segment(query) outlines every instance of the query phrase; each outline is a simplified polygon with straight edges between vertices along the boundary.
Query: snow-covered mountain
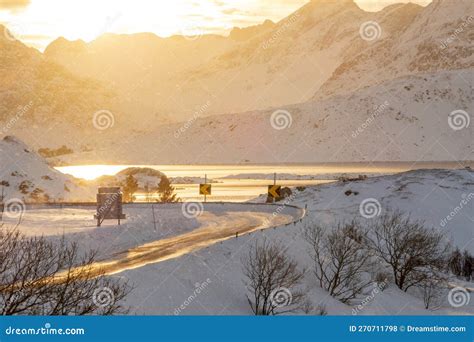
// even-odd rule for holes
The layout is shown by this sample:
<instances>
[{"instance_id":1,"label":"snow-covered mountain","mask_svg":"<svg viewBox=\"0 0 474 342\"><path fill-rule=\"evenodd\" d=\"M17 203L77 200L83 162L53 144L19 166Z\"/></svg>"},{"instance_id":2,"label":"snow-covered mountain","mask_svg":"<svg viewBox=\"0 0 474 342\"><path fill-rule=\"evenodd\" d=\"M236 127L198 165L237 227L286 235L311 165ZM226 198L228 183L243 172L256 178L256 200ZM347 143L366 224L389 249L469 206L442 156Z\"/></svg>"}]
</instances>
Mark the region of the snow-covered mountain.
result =
<instances>
[{"instance_id":1,"label":"snow-covered mountain","mask_svg":"<svg viewBox=\"0 0 474 342\"><path fill-rule=\"evenodd\" d=\"M95 111L99 108L110 108L113 94L97 81L74 75L58 65L46 59L42 53L0 33L0 106L1 134L12 134L15 128L37 125L41 125L41 130L37 133L31 133L37 140L46 133L45 129L53 130L54 126L60 123L66 123L70 126L81 127L88 126ZM0 32L4 32L6 28L0 25Z\"/></svg>"},{"instance_id":2,"label":"snow-covered mountain","mask_svg":"<svg viewBox=\"0 0 474 342\"><path fill-rule=\"evenodd\" d=\"M79 41L69 42L61 38L51 44L45 51L46 56L78 74L97 78L117 88L123 103L128 102L136 108L146 120L167 119L177 121L189 119L201 106L206 108L198 115L224 114L265 108L299 102L309 99L340 64L344 53L358 35L359 25L367 14L349 0L311 2L275 25L268 22L256 27L232 31L229 37L205 36L189 39L178 37L163 39L152 34L118 35L107 34L88 44Z\"/></svg>"},{"instance_id":3,"label":"snow-covered mountain","mask_svg":"<svg viewBox=\"0 0 474 342\"><path fill-rule=\"evenodd\" d=\"M474 12L474 6L471 0L449 1L435 1L425 8L414 4L401 4L389 6L377 13L364 12L351 0L314 0L275 25L270 22L243 30L234 30L228 38L213 36L198 37L193 40L176 37L165 39L149 34L127 35L106 35L88 44L81 41L69 42L61 38L51 44L45 51L45 55L76 73L99 79L117 87L125 106L126 102L147 113L146 119L179 121L191 117L197 108L211 102L200 115L221 114L263 109L307 101L314 96L318 98L351 92L357 89L395 78L416 73L469 68L473 66L472 54L474 49L469 42L473 33L471 28ZM456 38L444 47L444 42L457 31Z\"/></svg>"},{"instance_id":4,"label":"snow-covered mountain","mask_svg":"<svg viewBox=\"0 0 474 342\"><path fill-rule=\"evenodd\" d=\"M63 174L50 167L45 160L27 147L24 143L12 136L8 136L0 140L0 186L6 201L14 199L18 199L27 202L63 201L92 200L93 192L85 183L81 183L72 177Z\"/></svg>"},{"instance_id":5,"label":"snow-covered mountain","mask_svg":"<svg viewBox=\"0 0 474 342\"><path fill-rule=\"evenodd\" d=\"M404 77L359 90L348 96L336 96L329 99L309 102L267 110L202 118L182 124L172 124L159 127L152 132L128 137L127 144L122 144L120 149L114 149L115 142L103 146L103 150L95 150L81 154L80 158L90 163L119 160L126 164L137 164L144 160L152 164L169 163L227 163L242 162L263 163L298 162L383 161L447 161L474 160L473 143L473 125L456 131L450 125L449 114L458 109L474 114L474 96L471 85L464 80L474 78L474 70L463 70L464 79L455 70ZM64 156L64 161L73 163L77 155ZM147 146L146 150L136 146Z\"/></svg>"},{"instance_id":6,"label":"snow-covered mountain","mask_svg":"<svg viewBox=\"0 0 474 342\"><path fill-rule=\"evenodd\" d=\"M15 115L16 106L30 103L23 95L41 93L48 102L31 110L22 124L13 125L9 132L20 137L34 148L67 146L75 152L58 159L68 162L158 163L167 162L283 162L437 160L472 160L472 124L456 131L448 125L448 116L454 111L462 111L466 122L473 116L472 98L474 55L473 38L474 4L471 0L448 1L436 0L426 7L410 4L393 5L375 13L362 11L352 0L313 0L278 23L267 22L250 28L234 29L228 37L209 35L190 37L177 36L164 39L148 33L129 35L107 34L90 43L59 38L48 47L43 55L16 42L5 45L9 80L2 83L0 115L5 120ZM271 116L277 110L290 112L291 127L276 130L269 124ZM105 114L106 127L93 127L92 116L98 112ZM18 51L29 58L13 58ZM17 90L20 85L28 91ZM44 64L49 71L42 72Z\"/></svg>"},{"instance_id":7,"label":"snow-covered mountain","mask_svg":"<svg viewBox=\"0 0 474 342\"><path fill-rule=\"evenodd\" d=\"M358 49L350 49L339 66L316 94L315 98L333 96L337 94L349 94L356 89L375 84L398 77L420 73L468 69L474 67L474 47L471 42L474 38L474 2L468 0L450 1L436 0L420 11L419 6L412 4L389 6L382 11L373 15L373 24L365 28L368 41L363 42L363 47ZM466 82L472 84L472 79L466 78ZM365 35L363 29L360 35Z\"/></svg>"},{"instance_id":8,"label":"snow-covered mountain","mask_svg":"<svg viewBox=\"0 0 474 342\"><path fill-rule=\"evenodd\" d=\"M183 112L191 110L200 103L193 103L182 98L182 93L185 80L179 79L177 75L193 68L226 51L237 43L232 39L214 35L191 37L176 36L169 38L162 38L150 33L126 35L107 34L88 44L82 41L68 41L64 38L60 38L50 44L44 52L48 60L59 63L75 74L97 79L118 94L117 103L122 110L141 116L140 122L136 122L135 126L139 127L141 122L153 121L155 124L183 119Z\"/></svg>"}]
</instances>

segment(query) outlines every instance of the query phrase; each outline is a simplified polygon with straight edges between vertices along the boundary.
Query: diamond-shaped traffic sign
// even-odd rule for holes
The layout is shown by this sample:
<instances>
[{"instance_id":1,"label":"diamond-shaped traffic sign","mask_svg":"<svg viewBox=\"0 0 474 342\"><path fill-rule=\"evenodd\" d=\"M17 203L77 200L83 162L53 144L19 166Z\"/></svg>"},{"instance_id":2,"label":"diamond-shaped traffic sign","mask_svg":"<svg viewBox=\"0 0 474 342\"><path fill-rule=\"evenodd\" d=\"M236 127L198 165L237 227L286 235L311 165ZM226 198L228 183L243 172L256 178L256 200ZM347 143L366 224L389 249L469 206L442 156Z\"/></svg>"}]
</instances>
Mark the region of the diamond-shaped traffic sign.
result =
<instances>
[{"instance_id":1,"label":"diamond-shaped traffic sign","mask_svg":"<svg viewBox=\"0 0 474 342\"><path fill-rule=\"evenodd\" d=\"M277 185L269 185L268 188L268 195L273 198L276 199L282 198L281 197L281 186Z\"/></svg>"},{"instance_id":2,"label":"diamond-shaped traffic sign","mask_svg":"<svg viewBox=\"0 0 474 342\"><path fill-rule=\"evenodd\" d=\"M211 195L211 184L200 184L199 189L200 196L201 195Z\"/></svg>"}]
</instances>

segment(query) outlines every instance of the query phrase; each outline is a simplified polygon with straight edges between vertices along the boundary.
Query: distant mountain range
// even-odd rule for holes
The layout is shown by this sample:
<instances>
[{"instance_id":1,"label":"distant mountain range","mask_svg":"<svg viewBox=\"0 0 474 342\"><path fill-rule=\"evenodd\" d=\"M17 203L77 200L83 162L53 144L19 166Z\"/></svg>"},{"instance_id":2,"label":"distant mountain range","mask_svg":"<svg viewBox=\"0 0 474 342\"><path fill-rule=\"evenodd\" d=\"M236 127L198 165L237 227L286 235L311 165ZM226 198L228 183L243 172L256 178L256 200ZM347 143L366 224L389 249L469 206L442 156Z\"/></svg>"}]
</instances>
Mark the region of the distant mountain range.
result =
<instances>
[{"instance_id":1,"label":"distant mountain range","mask_svg":"<svg viewBox=\"0 0 474 342\"><path fill-rule=\"evenodd\" d=\"M436 0L426 7L410 4L392 5L377 13L364 12L351 0L314 0L278 23L268 21L253 27L233 30L227 38L213 35L162 38L150 33L127 35L106 34L89 43L60 38L50 44L43 54L11 39L0 37L2 79L0 83L0 117L5 125L19 115L22 120L6 128L3 133L16 134L36 148L67 145L76 152L60 159L67 162L187 163L192 162L306 162L380 160L473 160L473 124L454 131L449 125L449 114L460 110L468 121L473 116L474 4L471 0L446 1ZM271 119L282 115L292 123L276 129ZM93 118L96 113L105 114L105 127L98 127ZM17 112L32 101L31 108L21 115Z\"/></svg>"}]
</instances>

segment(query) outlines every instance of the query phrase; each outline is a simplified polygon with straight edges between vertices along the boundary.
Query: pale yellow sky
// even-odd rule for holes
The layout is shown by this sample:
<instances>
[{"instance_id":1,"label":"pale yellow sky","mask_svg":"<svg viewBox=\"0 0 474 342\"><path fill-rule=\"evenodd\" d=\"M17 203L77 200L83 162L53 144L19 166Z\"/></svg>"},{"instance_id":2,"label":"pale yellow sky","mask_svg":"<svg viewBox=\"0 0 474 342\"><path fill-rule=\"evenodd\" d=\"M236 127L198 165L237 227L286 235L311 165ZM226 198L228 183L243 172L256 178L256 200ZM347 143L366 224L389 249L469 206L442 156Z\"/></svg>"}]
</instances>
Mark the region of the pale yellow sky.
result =
<instances>
[{"instance_id":1,"label":"pale yellow sky","mask_svg":"<svg viewBox=\"0 0 474 342\"><path fill-rule=\"evenodd\" d=\"M89 41L106 32L122 33L153 32L160 36L169 36L175 34L188 34L215 33L224 34L235 26L246 26L260 23L267 19L278 21L308 2L308 0L149 0L0 0L0 23L5 23L19 39L42 50L51 41L60 36L70 39L82 39ZM411 2L406 0L354 0L361 8L371 11L379 10L388 5L399 2ZM412 0L412 2L427 5L432 0Z\"/></svg>"}]
</instances>

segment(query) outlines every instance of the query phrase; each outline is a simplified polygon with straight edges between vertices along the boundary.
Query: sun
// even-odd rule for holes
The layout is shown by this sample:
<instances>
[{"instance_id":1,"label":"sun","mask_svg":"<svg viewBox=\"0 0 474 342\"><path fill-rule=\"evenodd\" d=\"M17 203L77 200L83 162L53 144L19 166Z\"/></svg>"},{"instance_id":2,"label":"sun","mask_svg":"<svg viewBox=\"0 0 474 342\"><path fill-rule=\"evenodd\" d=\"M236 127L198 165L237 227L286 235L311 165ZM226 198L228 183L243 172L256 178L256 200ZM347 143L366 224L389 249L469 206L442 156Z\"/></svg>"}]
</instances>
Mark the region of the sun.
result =
<instances>
[{"instance_id":1,"label":"sun","mask_svg":"<svg viewBox=\"0 0 474 342\"><path fill-rule=\"evenodd\" d=\"M14 12L0 11L0 21L13 28L18 38L29 45L40 46L44 49L49 43L59 37L64 37L69 40L75 40L80 39L89 42L106 33L127 34L143 32L150 32L162 37L168 37L172 35L179 35L190 36L210 33L226 35L235 25L239 27L258 24L267 19L278 21L310 0L276 0L269 4L266 0L175 0L171 1L149 0L31 0L28 6L20 11Z\"/></svg>"},{"instance_id":2,"label":"sun","mask_svg":"<svg viewBox=\"0 0 474 342\"><path fill-rule=\"evenodd\" d=\"M85 165L81 166L74 166L56 167L55 169L65 174L71 175L77 178L88 180L93 180L101 176L106 175L114 175L123 170L127 168L127 166L119 165Z\"/></svg>"}]
</instances>

